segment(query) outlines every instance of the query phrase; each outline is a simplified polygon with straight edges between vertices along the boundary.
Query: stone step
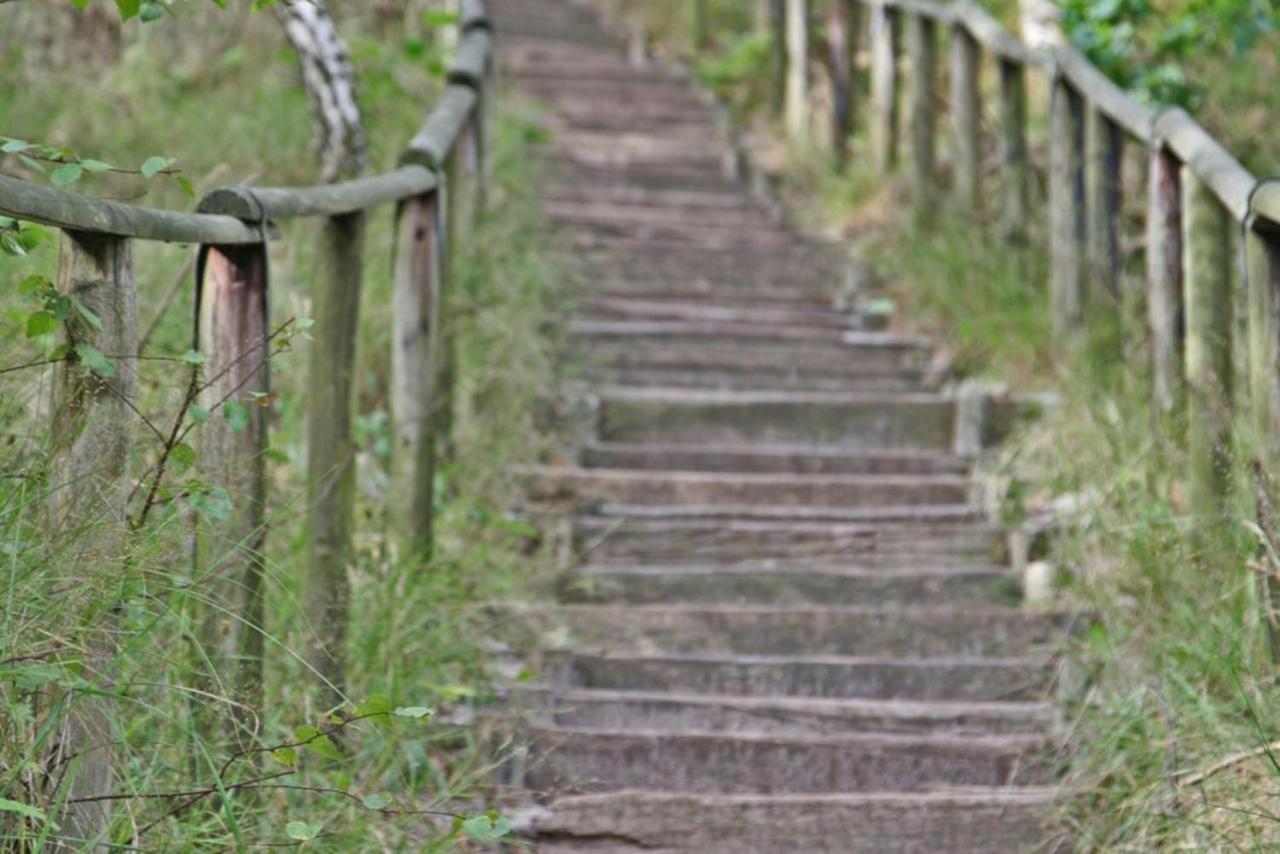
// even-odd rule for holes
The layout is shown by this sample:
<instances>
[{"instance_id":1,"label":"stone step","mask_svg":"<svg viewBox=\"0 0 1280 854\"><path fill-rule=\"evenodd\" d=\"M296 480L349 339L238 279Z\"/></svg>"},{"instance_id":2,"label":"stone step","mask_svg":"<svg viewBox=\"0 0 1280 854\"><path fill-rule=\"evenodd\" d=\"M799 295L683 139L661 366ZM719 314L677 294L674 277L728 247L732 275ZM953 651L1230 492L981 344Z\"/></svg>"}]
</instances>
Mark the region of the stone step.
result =
<instances>
[{"instance_id":1,"label":"stone step","mask_svg":"<svg viewBox=\"0 0 1280 854\"><path fill-rule=\"evenodd\" d=\"M840 699L882 699L969 702L1036 702L1048 697L1052 689L1053 669L1049 659L1032 657L981 658L948 656L929 659L807 655L793 656L715 655L702 652L686 655L665 655L553 649L546 656L546 678L555 682L595 690L627 690L743 696L787 696Z\"/></svg>"},{"instance_id":2,"label":"stone step","mask_svg":"<svg viewBox=\"0 0 1280 854\"><path fill-rule=\"evenodd\" d=\"M551 174L550 185L555 188L572 190L587 187L629 186L651 191L676 190L739 195L743 192L742 186L735 180L725 175L722 166L711 168L708 164L680 165L643 162L635 159L621 163L599 162L601 158L587 158L567 152L553 153L546 156ZM610 248L626 250L625 244ZM647 252L647 246L640 249Z\"/></svg>"},{"instance_id":3,"label":"stone step","mask_svg":"<svg viewBox=\"0 0 1280 854\"><path fill-rule=\"evenodd\" d=\"M536 500L594 502L647 505L766 505L772 508L828 507L839 508L953 504L966 503L970 486L968 477L949 475L819 475L745 474L671 471L661 472L565 467L525 466L515 470L527 495Z\"/></svg>"},{"instance_id":4,"label":"stone step","mask_svg":"<svg viewBox=\"0 0 1280 854\"><path fill-rule=\"evenodd\" d=\"M562 581L565 601L576 603L622 604L658 604L667 603L801 606L812 605L849 606L974 605L1002 602L1014 605L1019 594L1015 578L1006 570L994 567L964 567L947 569L815 568L782 566L774 568L755 566L591 566L574 571Z\"/></svg>"},{"instance_id":5,"label":"stone step","mask_svg":"<svg viewBox=\"0 0 1280 854\"><path fill-rule=\"evenodd\" d=\"M702 249L714 248L729 251L744 249L756 250L766 247L782 249L795 245L791 237L770 227L752 227L726 228L718 224L682 222L678 212L673 211L669 221L664 223L638 223L616 218L611 221L603 218L573 217L553 214L549 216L558 234L577 244L594 245L609 241L641 241L675 246L686 245Z\"/></svg>"},{"instance_id":6,"label":"stone step","mask_svg":"<svg viewBox=\"0 0 1280 854\"><path fill-rule=\"evenodd\" d=\"M584 364L588 376L597 377L603 372L666 372L693 383L700 372L708 375L696 388L710 386L713 380L732 383L741 395L753 391L747 384L753 375L775 386L788 378L818 383L848 381L849 388L830 391L830 395L865 393L874 380L895 387L913 379L920 387L903 391L926 391L929 376L925 351L859 346L852 334L838 338L821 334L826 330L810 327L815 333L810 339L790 336L793 327L769 327L741 324L693 324L684 322L583 320L572 325L573 346L568 364ZM656 389L688 389L689 385L647 386ZM775 333L777 337L748 337L755 331ZM600 383L600 385L626 387L635 383ZM762 385L758 391L786 391Z\"/></svg>"},{"instance_id":7,"label":"stone step","mask_svg":"<svg viewBox=\"0 0 1280 854\"><path fill-rule=\"evenodd\" d=\"M584 556L605 563L694 563L772 560L804 560L901 567L926 565L944 567L964 566L999 560L1004 550L1003 532L998 528L968 521L912 522L908 513L891 511L870 512L868 520L858 522L780 518L758 519L728 517L695 519L644 518L612 508L614 515L584 516L573 520L573 534Z\"/></svg>"},{"instance_id":8,"label":"stone step","mask_svg":"<svg viewBox=\"0 0 1280 854\"><path fill-rule=\"evenodd\" d=\"M920 372L842 376L773 365L743 370L731 369L711 370L662 365L644 366L593 364L587 363L580 376L595 383L620 386L661 387L736 392L761 391L834 393L851 391L865 393L909 392L939 387Z\"/></svg>"},{"instance_id":9,"label":"stone step","mask_svg":"<svg viewBox=\"0 0 1280 854\"><path fill-rule=\"evenodd\" d=\"M736 321L728 318L695 317L688 319L658 320L602 320L582 319L571 321L570 330L579 337L592 342L623 338L630 347L636 343L689 344L697 343L714 347L786 343L796 352L811 353L815 351L863 366L875 358L886 359L892 368L919 367L928 356L933 342L926 338L889 333L860 331L827 324L785 324L773 321Z\"/></svg>"},{"instance_id":10,"label":"stone step","mask_svg":"<svg viewBox=\"0 0 1280 854\"><path fill-rule=\"evenodd\" d=\"M586 207L607 205L617 209L660 212L672 208L688 211L702 211L721 220L737 217L750 221L760 218L772 222L772 213L744 194L708 193L676 189L670 190L650 190L622 185L606 185L597 187L549 188L540 197L547 203L561 205L576 205ZM690 296L687 292L680 290L681 295Z\"/></svg>"},{"instance_id":11,"label":"stone step","mask_svg":"<svg viewBox=\"0 0 1280 854\"><path fill-rule=\"evenodd\" d=\"M543 606L506 606L515 625L527 625L531 631L550 632L562 627L575 642L591 649L666 654L716 653L750 655L887 656L926 658L946 655L980 657L1018 656L1053 646L1064 639L1064 619L1059 615L998 606L869 607L767 606L669 604L646 606L593 605Z\"/></svg>"},{"instance_id":12,"label":"stone step","mask_svg":"<svg viewBox=\"0 0 1280 854\"><path fill-rule=\"evenodd\" d=\"M987 735L1002 733L1036 734L1047 731L1055 720L1051 705L1038 702L990 703L887 700L849 700L797 697L750 697L644 691L610 691L583 689L532 688L521 698L539 722L561 728L677 732L740 733L829 736L857 732L908 734Z\"/></svg>"},{"instance_id":13,"label":"stone step","mask_svg":"<svg viewBox=\"0 0 1280 854\"><path fill-rule=\"evenodd\" d=\"M767 326L798 327L805 328L822 327L843 331L852 331L857 320L848 313L837 311L820 303L796 306L788 305L752 304L745 300L730 305L718 304L703 298L660 298L649 296L622 296L607 293L586 297L581 308L589 321L601 320L650 322L657 321L676 321L694 323L757 324Z\"/></svg>"},{"instance_id":14,"label":"stone step","mask_svg":"<svg viewBox=\"0 0 1280 854\"><path fill-rule=\"evenodd\" d=\"M708 443L772 442L830 444L868 449L907 448L915 450L944 451L951 449L956 407L952 401L937 394L852 394L717 392L662 388L606 387L600 391L599 437L606 441L636 442L649 441Z\"/></svg>"},{"instance_id":15,"label":"stone step","mask_svg":"<svg viewBox=\"0 0 1280 854\"><path fill-rule=\"evenodd\" d=\"M618 275L598 278L593 284L591 296L603 299L672 301L677 300L696 300L710 308L745 309L755 308L821 312L834 310L835 299L833 295L808 286L755 287L741 284L727 284L705 279L691 279L675 282L645 278L643 271L631 271L629 275Z\"/></svg>"},{"instance_id":16,"label":"stone step","mask_svg":"<svg viewBox=\"0 0 1280 854\"><path fill-rule=\"evenodd\" d=\"M606 501L579 505L579 509L593 518L605 519L610 524L631 526L635 521L653 522L744 522L845 524L852 523L927 524L980 523L986 518L980 508L964 503L920 505L916 504L856 506L850 507L816 505L724 504L630 504Z\"/></svg>"},{"instance_id":17,"label":"stone step","mask_svg":"<svg viewBox=\"0 0 1280 854\"><path fill-rule=\"evenodd\" d=\"M729 446L721 444L621 443L597 442L586 445L581 452L581 464L586 467L632 469L759 473L817 474L835 475L840 474L948 474L959 475L968 471L968 461L954 454L904 451L879 451L827 446L748 444Z\"/></svg>"},{"instance_id":18,"label":"stone step","mask_svg":"<svg viewBox=\"0 0 1280 854\"><path fill-rule=\"evenodd\" d=\"M527 732L534 751L526 781L532 789L544 791L613 791L637 788L689 792L781 794L868 791L922 792L944 786L995 786L1048 784L1051 780L1050 769L1042 757L1049 745L1045 737L1014 734L953 736L857 733L829 736L763 734L675 733L638 730L565 729L532 727Z\"/></svg>"},{"instance_id":19,"label":"stone step","mask_svg":"<svg viewBox=\"0 0 1280 854\"><path fill-rule=\"evenodd\" d=\"M626 791L558 798L535 821L540 854L590 851L594 854L697 852L701 854L763 854L775 852L850 854L988 854L1067 851L1070 847L1053 841L1054 792L1044 789L972 789L921 793L847 793L812 795L722 795Z\"/></svg>"}]
</instances>

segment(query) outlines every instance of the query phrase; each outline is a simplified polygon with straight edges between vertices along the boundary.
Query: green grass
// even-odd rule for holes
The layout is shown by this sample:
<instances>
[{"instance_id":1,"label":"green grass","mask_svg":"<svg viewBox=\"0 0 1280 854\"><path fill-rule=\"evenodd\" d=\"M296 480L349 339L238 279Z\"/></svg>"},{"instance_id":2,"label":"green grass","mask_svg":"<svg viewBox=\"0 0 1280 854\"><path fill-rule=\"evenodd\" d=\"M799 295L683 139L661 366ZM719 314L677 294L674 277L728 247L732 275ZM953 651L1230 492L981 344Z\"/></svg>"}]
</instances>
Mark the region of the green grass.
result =
<instances>
[{"instance_id":1,"label":"green grass","mask_svg":"<svg viewBox=\"0 0 1280 854\"><path fill-rule=\"evenodd\" d=\"M195 508L179 500L162 506L145 528L89 562L75 550L103 525L87 518L84 530L47 536L40 527L49 432L38 405L47 378L39 368L0 374L0 771L0 797L56 813L60 792L41 790L35 762L50 743L50 726L102 702L118 735L116 791L129 795L114 810L113 842L151 849L219 850L289 844L288 823L312 824L326 850L438 850L454 845L453 819L431 811L476 812L487 803L486 772L495 755L482 730L463 724L492 700L499 651L480 602L538 597L550 574L537 531L509 514L513 495L509 464L538 457L554 438L536 418L550 387L561 279L544 256L545 237L533 197L538 177L525 153L530 125L506 106L496 137L495 174L487 215L464 258L450 311L458 333L459 422L454 458L440 474L438 548L430 563L393 557L383 512L389 443L388 405L391 211L371 215L366 246L356 397L359 482L348 653L348 694L356 704L379 694L396 706L428 706L436 712L431 724L408 718L355 723L341 733L341 762L303 748L298 772L251 796L205 797L184 810L163 794L212 785L229 749L201 728L201 712L223 700L193 692L208 680L192 636L199 586L191 587L188 537ZM197 50L170 56L159 29L141 34L97 87L56 75L34 76L9 63L0 72L0 134L60 144L72 142L81 154L128 165L157 152L174 157L200 187L257 175L260 183L307 183L313 171L305 96L270 15L246 19L198 13L210 27ZM267 541L267 694L257 744L291 742L297 727L336 722L314 705L319 681L297 657L310 631L301 611L307 491L303 429L308 342L300 337L274 364ZM372 144L371 169L387 168L422 121L440 89L416 32L384 41L358 17L347 20ZM57 264L56 235L23 259L0 258L0 368L38 359L51 342L27 339L21 326L32 307L15 287L31 271L51 276ZM273 248L272 314L276 321L308 315L314 223L296 223ZM188 258L184 248L140 245L135 258L143 324ZM138 406L153 419L171 418L184 377L167 362L143 363ZM185 286L159 325L150 352L175 357L190 347L191 290ZM131 196L147 188L144 204L185 208L191 204L174 185L126 180L86 183L86 192ZM34 846L45 824L0 808L1 847ZM236 762L223 782L288 769L278 759ZM133 470L140 472L158 446L139 430ZM90 654L108 640L118 651L103 663ZM365 795L384 799L397 813L360 804ZM71 706L49 706L65 693Z\"/></svg>"}]
</instances>

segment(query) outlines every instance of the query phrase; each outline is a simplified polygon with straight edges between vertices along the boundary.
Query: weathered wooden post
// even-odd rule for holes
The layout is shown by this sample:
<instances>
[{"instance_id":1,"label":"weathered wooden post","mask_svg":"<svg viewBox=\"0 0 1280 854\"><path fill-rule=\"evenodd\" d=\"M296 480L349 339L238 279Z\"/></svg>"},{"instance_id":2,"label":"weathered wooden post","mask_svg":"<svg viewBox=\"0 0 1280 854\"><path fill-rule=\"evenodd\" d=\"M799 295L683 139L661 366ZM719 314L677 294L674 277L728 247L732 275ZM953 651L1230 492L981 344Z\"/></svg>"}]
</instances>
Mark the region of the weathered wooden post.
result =
<instances>
[{"instance_id":1,"label":"weathered wooden post","mask_svg":"<svg viewBox=\"0 0 1280 854\"><path fill-rule=\"evenodd\" d=\"M266 469L265 456L268 446L267 409L262 405L270 391L267 246L261 245L201 246L197 262L196 350L203 355L202 384L196 403L215 414L200 429L198 466L205 483L225 489L231 510L224 520L201 519L196 529L195 580L206 603L198 631L203 653L213 670L215 690L229 691L231 704L215 717L215 725L245 745L252 740L262 703L264 638L264 564L261 550L265 534ZM240 415L227 417L233 407Z\"/></svg>"},{"instance_id":2,"label":"weathered wooden post","mask_svg":"<svg viewBox=\"0 0 1280 854\"><path fill-rule=\"evenodd\" d=\"M437 371L442 353L440 332L442 285L442 213L439 195L435 192L403 201L397 209L393 281L393 330L391 404L394 441L391 474L391 504L392 526L402 551L429 554L433 544L434 498L438 376Z\"/></svg>"},{"instance_id":3,"label":"weathered wooden post","mask_svg":"<svg viewBox=\"0 0 1280 854\"><path fill-rule=\"evenodd\" d=\"M789 142L798 143L806 141L808 130L808 0L786 0L786 95L785 126Z\"/></svg>"},{"instance_id":4,"label":"weathered wooden post","mask_svg":"<svg viewBox=\"0 0 1280 854\"><path fill-rule=\"evenodd\" d=\"M769 7L769 29L771 84L771 105L772 113L775 118L783 116L786 105L787 67L787 47L786 38L787 0L767 0Z\"/></svg>"},{"instance_id":5,"label":"weathered wooden post","mask_svg":"<svg viewBox=\"0 0 1280 854\"><path fill-rule=\"evenodd\" d=\"M832 149L837 165L843 168L848 158L849 141L854 129L857 93L856 59L861 7L859 0L837 0L829 9L827 29L827 38L833 89L832 96Z\"/></svg>"},{"instance_id":6,"label":"weathered wooden post","mask_svg":"<svg viewBox=\"0 0 1280 854\"><path fill-rule=\"evenodd\" d=\"M957 20L951 24L950 57L951 107L954 153L954 188L958 200L965 209L976 210L980 204L981 179L980 138L981 104L979 86L979 72L980 54L978 43L962 20Z\"/></svg>"},{"instance_id":7,"label":"weathered wooden post","mask_svg":"<svg viewBox=\"0 0 1280 854\"><path fill-rule=\"evenodd\" d=\"M1050 138L1049 212L1052 317L1054 336L1061 341L1070 337L1080 328L1083 318L1084 286L1084 186L1082 156L1083 142L1082 99L1063 76L1055 74L1051 93Z\"/></svg>"},{"instance_id":8,"label":"weathered wooden post","mask_svg":"<svg viewBox=\"0 0 1280 854\"><path fill-rule=\"evenodd\" d=\"M873 114L869 129L873 156L876 167L881 173L889 173L896 163L898 146L897 58L899 51L898 12L878 2L873 5L870 24L871 66L872 75L871 96Z\"/></svg>"},{"instance_id":9,"label":"weathered wooden post","mask_svg":"<svg viewBox=\"0 0 1280 854\"><path fill-rule=\"evenodd\" d=\"M55 368L52 443L46 525L50 538L73 544L61 557L83 586L113 590L118 586L125 550L129 455L137 419L132 408L137 383L136 362L138 311L130 242L126 238L67 231L62 236L57 285L60 292L74 297L100 320L100 329L74 315L65 328L71 355ZM113 758L115 735L108 700L85 691L70 697L56 733L48 740L56 754L48 760L49 769L74 769L74 778L65 789L66 804L59 819L63 837L103 841L110 821L111 801L84 800L115 793ZM84 672L109 681L114 654L113 633L109 625L86 643ZM77 345L90 347L112 358L113 369L101 372L75 356ZM112 689L109 683L94 686L104 692Z\"/></svg>"},{"instance_id":10,"label":"weathered wooden post","mask_svg":"<svg viewBox=\"0 0 1280 854\"><path fill-rule=\"evenodd\" d=\"M1085 123L1086 244L1089 280L1093 295L1116 300L1120 298L1120 275L1121 261L1120 238L1122 146L1123 140L1120 127L1095 105L1088 106Z\"/></svg>"},{"instance_id":11,"label":"weathered wooden post","mask_svg":"<svg viewBox=\"0 0 1280 854\"><path fill-rule=\"evenodd\" d=\"M1227 488L1230 453L1230 408L1232 381L1231 329L1233 304L1231 286L1231 215L1204 181L1191 168L1182 167L1183 254L1184 296L1186 332L1185 353L1189 465L1189 502L1194 513L1214 516L1220 511Z\"/></svg>"},{"instance_id":12,"label":"weathered wooden post","mask_svg":"<svg viewBox=\"0 0 1280 854\"><path fill-rule=\"evenodd\" d=\"M1023 239L1027 232L1027 221L1030 214L1030 196L1031 180L1026 141L1026 95L1025 72L1022 62L1002 57L998 64L1000 111L1000 130L1002 177L1001 232L1009 239Z\"/></svg>"},{"instance_id":13,"label":"weathered wooden post","mask_svg":"<svg viewBox=\"0 0 1280 854\"><path fill-rule=\"evenodd\" d=\"M936 184L936 113L933 101L933 92L936 76L936 26L934 20L923 14L913 12L907 16L907 52L910 69L908 95L910 115L911 165L909 177L914 214L918 220L926 219L934 209L933 195Z\"/></svg>"},{"instance_id":14,"label":"weathered wooden post","mask_svg":"<svg viewBox=\"0 0 1280 854\"><path fill-rule=\"evenodd\" d=\"M312 629L306 655L309 663L337 692L344 688L344 651L349 595L348 571L351 561L351 539L355 494L355 448L352 431L357 332L362 281L362 258L365 226L363 212L328 217L323 223L319 243L319 271L313 296L313 339L307 403L307 483L311 492L308 508L308 567L305 602Z\"/></svg>"},{"instance_id":15,"label":"weathered wooden post","mask_svg":"<svg viewBox=\"0 0 1280 854\"><path fill-rule=\"evenodd\" d=\"M704 49L710 44L710 33L708 15L707 0L693 0L693 45L695 49Z\"/></svg>"},{"instance_id":16,"label":"weathered wooden post","mask_svg":"<svg viewBox=\"0 0 1280 854\"><path fill-rule=\"evenodd\" d=\"M1181 178L1181 166L1174 154L1158 140L1151 145L1149 153L1148 201L1146 219L1146 272L1148 321L1151 335L1153 391L1157 410L1167 413L1174 409L1181 396L1183 373L1183 316Z\"/></svg>"}]
</instances>

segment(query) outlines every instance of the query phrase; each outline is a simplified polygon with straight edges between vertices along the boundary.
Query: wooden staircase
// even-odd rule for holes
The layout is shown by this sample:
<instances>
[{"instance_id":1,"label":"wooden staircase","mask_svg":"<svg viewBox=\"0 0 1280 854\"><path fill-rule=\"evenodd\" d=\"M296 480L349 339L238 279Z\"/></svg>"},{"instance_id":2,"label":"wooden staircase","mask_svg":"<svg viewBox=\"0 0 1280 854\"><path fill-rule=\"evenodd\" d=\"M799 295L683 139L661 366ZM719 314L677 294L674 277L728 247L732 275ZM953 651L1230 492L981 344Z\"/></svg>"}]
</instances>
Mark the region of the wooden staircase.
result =
<instances>
[{"instance_id":1,"label":"wooden staircase","mask_svg":"<svg viewBox=\"0 0 1280 854\"><path fill-rule=\"evenodd\" d=\"M859 316L832 307L845 264L838 253L779 224L723 166L732 161L705 98L657 65L636 68L588 10L566 0L491 0L503 72L522 93L546 106L551 177L543 199L586 285L572 331L579 375L593 390L597 430L573 467L532 467L521 473L531 500L570 503L582 563L564 583L561 607L521 609L537 625L560 626L539 684L527 690L530 755L522 781L543 805L530 829L539 851L847 852L1056 850L1052 832L1052 653L1064 621L1020 606L1015 578L1000 562L1003 538L971 502L967 459L953 452L957 402L930 377L931 341L869 330Z\"/></svg>"}]
</instances>

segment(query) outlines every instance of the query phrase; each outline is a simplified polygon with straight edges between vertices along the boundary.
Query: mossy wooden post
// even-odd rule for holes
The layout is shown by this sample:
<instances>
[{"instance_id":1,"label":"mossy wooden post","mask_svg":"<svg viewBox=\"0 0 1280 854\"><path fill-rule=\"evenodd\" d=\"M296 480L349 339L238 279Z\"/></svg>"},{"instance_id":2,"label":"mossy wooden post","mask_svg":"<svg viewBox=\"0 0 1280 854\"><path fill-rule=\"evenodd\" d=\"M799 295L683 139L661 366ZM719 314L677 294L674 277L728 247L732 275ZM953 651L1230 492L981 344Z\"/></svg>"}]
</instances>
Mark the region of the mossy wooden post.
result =
<instances>
[{"instance_id":1,"label":"mossy wooden post","mask_svg":"<svg viewBox=\"0 0 1280 854\"><path fill-rule=\"evenodd\" d=\"M1121 180L1123 141L1120 127L1097 107L1090 105L1087 111L1085 123L1086 244L1089 286L1094 296L1102 297L1101 302L1120 300L1120 250Z\"/></svg>"},{"instance_id":2,"label":"mossy wooden post","mask_svg":"<svg viewBox=\"0 0 1280 854\"><path fill-rule=\"evenodd\" d=\"M1258 445L1258 455L1264 474L1257 486L1259 493L1259 525L1273 537L1280 520L1276 507L1277 495L1268 494L1267 487L1276 482L1280 460L1280 233L1274 224L1264 224L1255 220L1245 234L1245 242L1248 295L1248 335L1250 394L1253 427ZM1264 585L1267 604L1266 619L1272 662L1280 662L1280 583L1266 575Z\"/></svg>"},{"instance_id":3,"label":"mossy wooden post","mask_svg":"<svg viewBox=\"0 0 1280 854\"><path fill-rule=\"evenodd\" d=\"M910 117L911 161L909 176L912 203L917 220L927 219L934 206L936 159L936 114L933 98L936 73L936 25L932 19L922 14L912 13L907 16L906 42L909 69L908 94Z\"/></svg>"},{"instance_id":4,"label":"mossy wooden post","mask_svg":"<svg viewBox=\"0 0 1280 854\"><path fill-rule=\"evenodd\" d=\"M1192 513L1210 516L1220 512L1227 487L1230 437L1232 295L1231 284L1231 216L1213 192L1190 168L1182 168L1183 253L1184 297L1186 330L1185 353L1189 461L1188 484Z\"/></svg>"},{"instance_id":5,"label":"mossy wooden post","mask_svg":"<svg viewBox=\"0 0 1280 854\"><path fill-rule=\"evenodd\" d=\"M1055 76L1052 87L1050 114L1049 236L1050 240L1052 325L1055 338L1061 341L1073 337L1083 321L1084 297L1084 229L1083 130L1082 101L1079 95L1062 76Z\"/></svg>"},{"instance_id":6,"label":"mossy wooden post","mask_svg":"<svg viewBox=\"0 0 1280 854\"><path fill-rule=\"evenodd\" d=\"M980 51L977 42L961 20L951 24L950 57L951 108L953 139L954 190L960 205L966 210L977 210L980 204L981 180L980 140L981 104L979 85Z\"/></svg>"},{"instance_id":7,"label":"mossy wooden post","mask_svg":"<svg viewBox=\"0 0 1280 854\"><path fill-rule=\"evenodd\" d=\"M355 448L352 436L352 417L358 321L362 280L364 214L354 213L326 218L319 239L319 267L313 298L313 339L307 401L308 571L305 583L306 612L312 633L307 648L307 661L334 690L329 699L336 704L344 687L344 649L349 597L348 569L352 558L351 537L355 495Z\"/></svg>"},{"instance_id":8,"label":"mossy wooden post","mask_svg":"<svg viewBox=\"0 0 1280 854\"><path fill-rule=\"evenodd\" d=\"M871 89L872 115L869 128L873 160L877 169L882 173L889 173L896 163L898 147L898 101L897 96L898 74L897 59L899 51L898 11L876 2L872 7L870 26L871 68L872 76Z\"/></svg>"},{"instance_id":9,"label":"mossy wooden post","mask_svg":"<svg viewBox=\"0 0 1280 854\"><path fill-rule=\"evenodd\" d=\"M221 521L200 520L196 533L194 580L205 604L199 628L202 655L214 670L207 681L210 691L225 695L229 703L217 707L217 714L204 716L242 747L252 743L262 705L264 638L264 564L261 550L265 533L266 472L265 455L268 445L267 409L259 403L269 392L269 331L266 246L253 245L205 246L199 249L197 268L199 301L196 307L196 349L203 355L203 386L196 403L215 414L199 432L198 466L203 481L226 491L230 514Z\"/></svg>"},{"instance_id":10,"label":"mossy wooden post","mask_svg":"<svg viewBox=\"0 0 1280 854\"><path fill-rule=\"evenodd\" d=\"M1181 397L1183 374L1183 304L1181 163L1163 144L1156 142L1150 147L1146 231L1146 271L1148 322L1150 331L1154 404L1160 412L1168 413L1174 409Z\"/></svg>"},{"instance_id":11,"label":"mossy wooden post","mask_svg":"<svg viewBox=\"0 0 1280 854\"><path fill-rule=\"evenodd\" d=\"M394 436L391 475L391 510L393 527L402 553L406 550L429 554L433 545L436 401L438 364L441 356L440 316L442 289L442 226L439 194L435 192L403 201L397 209L393 281L393 304L391 405Z\"/></svg>"},{"instance_id":12,"label":"mossy wooden post","mask_svg":"<svg viewBox=\"0 0 1280 854\"><path fill-rule=\"evenodd\" d=\"M1027 221L1030 214L1030 194L1031 180L1026 141L1026 127L1027 121L1025 71L1022 63L1002 57L998 64L1000 111L1000 156L1002 169L1001 212L1001 232L1007 239L1023 240L1027 233Z\"/></svg>"},{"instance_id":13,"label":"mossy wooden post","mask_svg":"<svg viewBox=\"0 0 1280 854\"><path fill-rule=\"evenodd\" d=\"M136 360L113 357L110 371L100 372L73 355L55 367L52 442L46 527L51 541L71 544L61 555L67 578L78 582L65 598L69 607L85 605L103 610L82 615L82 623L97 632L83 639L84 673L98 691L111 691L110 676L115 651L113 602L124 566L130 448L138 420L132 408L137 383ZM57 286L60 292L73 297L100 320L100 329L73 314L66 327L66 345L91 347L109 356L136 354L138 311L130 242L125 238L68 231L62 234ZM111 801L75 801L116 793L113 769L113 718L107 698L80 691L66 698L67 706L48 742L54 751L45 766L75 777L53 779L64 799L59 834L67 838L104 841L111 814Z\"/></svg>"},{"instance_id":14,"label":"mossy wooden post","mask_svg":"<svg viewBox=\"0 0 1280 854\"><path fill-rule=\"evenodd\" d=\"M808 126L808 0L786 0L785 40L786 44L786 81L785 126L788 140L794 144L806 141Z\"/></svg>"},{"instance_id":15,"label":"mossy wooden post","mask_svg":"<svg viewBox=\"0 0 1280 854\"><path fill-rule=\"evenodd\" d=\"M767 0L769 7L769 25L770 63L771 79L770 83L772 112L775 118L783 116L786 104L787 66L786 23L787 13L787 0Z\"/></svg>"},{"instance_id":16,"label":"mossy wooden post","mask_svg":"<svg viewBox=\"0 0 1280 854\"><path fill-rule=\"evenodd\" d=\"M708 16L707 0L692 0L693 34L693 45L695 49L703 49L708 46L710 39L710 34Z\"/></svg>"},{"instance_id":17,"label":"mossy wooden post","mask_svg":"<svg viewBox=\"0 0 1280 854\"><path fill-rule=\"evenodd\" d=\"M848 158L850 137L853 133L857 106L856 59L861 7L859 0L835 0L828 12L827 38L829 54L828 62L832 78L832 150L837 165L843 168Z\"/></svg>"}]
</instances>

